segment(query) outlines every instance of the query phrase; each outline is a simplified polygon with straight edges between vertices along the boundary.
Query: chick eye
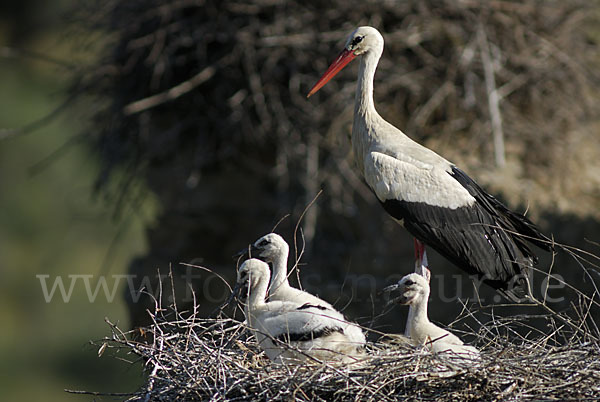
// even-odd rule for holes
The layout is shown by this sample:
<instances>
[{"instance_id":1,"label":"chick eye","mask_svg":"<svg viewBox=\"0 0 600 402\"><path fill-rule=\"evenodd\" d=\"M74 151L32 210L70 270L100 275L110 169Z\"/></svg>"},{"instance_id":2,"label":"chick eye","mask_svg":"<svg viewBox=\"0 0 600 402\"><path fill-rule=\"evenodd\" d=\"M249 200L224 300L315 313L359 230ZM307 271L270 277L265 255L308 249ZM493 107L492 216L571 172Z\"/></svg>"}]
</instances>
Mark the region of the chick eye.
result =
<instances>
[{"instance_id":1,"label":"chick eye","mask_svg":"<svg viewBox=\"0 0 600 402\"><path fill-rule=\"evenodd\" d=\"M352 42L352 46L354 47L355 46L363 40L364 36L358 36L354 38Z\"/></svg>"},{"instance_id":2,"label":"chick eye","mask_svg":"<svg viewBox=\"0 0 600 402\"><path fill-rule=\"evenodd\" d=\"M405 285L410 286L414 284L415 282L411 280L407 280L405 283Z\"/></svg>"},{"instance_id":3,"label":"chick eye","mask_svg":"<svg viewBox=\"0 0 600 402\"><path fill-rule=\"evenodd\" d=\"M266 240L264 240L260 242L259 245L259 246L263 247L267 245L268 244L270 243Z\"/></svg>"}]
</instances>

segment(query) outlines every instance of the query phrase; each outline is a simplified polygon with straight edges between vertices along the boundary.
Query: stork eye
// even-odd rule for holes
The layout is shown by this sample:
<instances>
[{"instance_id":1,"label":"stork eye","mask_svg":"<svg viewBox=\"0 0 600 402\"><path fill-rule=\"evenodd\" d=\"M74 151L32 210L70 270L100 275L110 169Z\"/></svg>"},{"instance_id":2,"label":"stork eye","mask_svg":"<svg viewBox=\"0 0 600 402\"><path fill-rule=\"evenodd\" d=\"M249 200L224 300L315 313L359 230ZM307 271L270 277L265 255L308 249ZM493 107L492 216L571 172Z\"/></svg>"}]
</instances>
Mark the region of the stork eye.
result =
<instances>
[{"instance_id":1,"label":"stork eye","mask_svg":"<svg viewBox=\"0 0 600 402\"><path fill-rule=\"evenodd\" d=\"M353 39L352 44L353 47L357 45L363 40L364 36L358 36Z\"/></svg>"},{"instance_id":2,"label":"stork eye","mask_svg":"<svg viewBox=\"0 0 600 402\"><path fill-rule=\"evenodd\" d=\"M269 244L269 241L265 239L266 240L262 240L258 245L258 246L263 247Z\"/></svg>"},{"instance_id":3,"label":"stork eye","mask_svg":"<svg viewBox=\"0 0 600 402\"><path fill-rule=\"evenodd\" d=\"M415 284L415 282L411 280L407 280L405 283L405 285L410 286L414 284Z\"/></svg>"}]
</instances>

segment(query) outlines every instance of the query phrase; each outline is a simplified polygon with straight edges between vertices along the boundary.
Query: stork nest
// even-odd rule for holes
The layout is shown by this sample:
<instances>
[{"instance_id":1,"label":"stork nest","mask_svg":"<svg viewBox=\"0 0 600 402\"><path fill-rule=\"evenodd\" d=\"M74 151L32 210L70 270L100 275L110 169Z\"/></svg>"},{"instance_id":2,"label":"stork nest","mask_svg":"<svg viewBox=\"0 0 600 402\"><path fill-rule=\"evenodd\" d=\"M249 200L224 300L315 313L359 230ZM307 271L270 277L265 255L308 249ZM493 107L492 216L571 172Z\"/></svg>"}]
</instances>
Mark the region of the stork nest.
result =
<instances>
[{"instance_id":1,"label":"stork nest","mask_svg":"<svg viewBox=\"0 0 600 402\"><path fill-rule=\"evenodd\" d=\"M291 366L274 364L267 359L258 346L251 330L238 320L224 317L201 319L192 314L185 317L175 309L171 311L159 310L152 314L153 325L143 331L148 342L131 340L140 335L140 330L124 332L110 322L112 336L100 342L100 352L111 350L118 354L125 352L139 356L144 362L148 375L143 387L135 393L118 395L129 397L128 401L181 400L362 400L384 401L404 399L422 400L536 400L599 399L600 395L600 347L597 328L587 320L583 311L579 311L580 319L568 319L551 314L534 317L546 321L548 330L546 334L530 326L532 317L528 315L500 319L492 313L476 332L460 334L475 339L472 343L482 350L482 361L478 367L464 367L401 341L401 337L371 331L369 338L379 337L379 341L367 344L367 356L354 366L314 362L310 364ZM466 308L462 315L473 316Z\"/></svg>"}]
</instances>

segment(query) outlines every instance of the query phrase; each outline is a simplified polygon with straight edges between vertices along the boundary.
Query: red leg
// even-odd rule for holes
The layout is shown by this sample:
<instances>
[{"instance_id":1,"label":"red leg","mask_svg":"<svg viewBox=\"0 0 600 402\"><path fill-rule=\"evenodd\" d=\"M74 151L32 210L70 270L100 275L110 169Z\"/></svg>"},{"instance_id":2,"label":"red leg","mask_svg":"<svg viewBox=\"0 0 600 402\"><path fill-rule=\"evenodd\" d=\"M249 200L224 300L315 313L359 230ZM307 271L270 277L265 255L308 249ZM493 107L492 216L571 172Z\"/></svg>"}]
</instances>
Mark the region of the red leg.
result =
<instances>
[{"instance_id":1,"label":"red leg","mask_svg":"<svg viewBox=\"0 0 600 402\"><path fill-rule=\"evenodd\" d=\"M431 274L428 268L428 263L426 253L425 244L419 241L418 239L414 238L415 258L415 272L425 277L429 283Z\"/></svg>"},{"instance_id":2,"label":"red leg","mask_svg":"<svg viewBox=\"0 0 600 402\"><path fill-rule=\"evenodd\" d=\"M425 254L425 244L418 240L419 239L414 238L415 258L416 259L420 261L422 260Z\"/></svg>"}]
</instances>

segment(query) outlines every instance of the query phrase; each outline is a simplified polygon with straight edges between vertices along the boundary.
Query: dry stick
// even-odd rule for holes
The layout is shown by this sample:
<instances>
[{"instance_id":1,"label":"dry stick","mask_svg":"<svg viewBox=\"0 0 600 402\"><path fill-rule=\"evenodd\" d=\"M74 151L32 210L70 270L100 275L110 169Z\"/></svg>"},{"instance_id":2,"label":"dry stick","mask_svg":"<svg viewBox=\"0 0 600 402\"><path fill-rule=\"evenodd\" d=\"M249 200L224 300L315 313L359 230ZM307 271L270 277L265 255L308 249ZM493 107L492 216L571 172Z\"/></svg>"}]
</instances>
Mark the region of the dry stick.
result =
<instances>
[{"instance_id":1,"label":"dry stick","mask_svg":"<svg viewBox=\"0 0 600 402\"><path fill-rule=\"evenodd\" d=\"M156 374L159 368L163 370L168 377L173 381L176 381L169 373L169 369L160 363L160 359L163 355L164 343L173 338L179 336L176 333L172 335L166 336L162 328L156 319L157 315L163 311L162 307L162 281L160 281L159 292L159 299L154 298L155 304L155 313L153 314L149 312L155 329L159 332L159 344L157 349L156 344L156 335L154 332L152 350L158 351L156 356L151 356L147 363L147 364L154 360L154 367L152 372L149 377L149 384L144 401L147 402L150 398ZM175 358L178 357L173 353L170 354ZM165 325L171 325L167 320ZM187 372L187 367L182 368ZM168 349L173 350L172 346Z\"/></svg>"},{"instance_id":2,"label":"dry stick","mask_svg":"<svg viewBox=\"0 0 600 402\"><path fill-rule=\"evenodd\" d=\"M28 176L35 176L44 171L45 169L64 155L73 147L83 143L88 140L88 132L73 135L66 139L63 143L27 168L27 172ZM8 136L23 134L27 134L31 131L34 131L37 127L33 128L33 126L39 124L39 128L45 124L50 122L54 117L47 116L20 129L16 129L14 133L9 133ZM0 140L7 137L3 137L3 130L0 128Z\"/></svg>"},{"instance_id":3,"label":"dry stick","mask_svg":"<svg viewBox=\"0 0 600 402\"><path fill-rule=\"evenodd\" d=\"M539 39L541 43L547 46L552 50L551 54L562 63L570 68L575 73L577 78L585 77L584 78L590 77L594 82L597 85L600 79L600 77L596 71L589 68L576 60L572 56L568 54L550 40L525 26L527 33Z\"/></svg>"},{"instance_id":4,"label":"dry stick","mask_svg":"<svg viewBox=\"0 0 600 402\"><path fill-rule=\"evenodd\" d=\"M543 240L506 229L496 225L481 225L488 226L491 228L502 230L510 234L521 237L527 240L535 240L541 242L550 244L554 247L557 247L564 251L574 259L588 277L592 283L596 292L600 294L600 292L590 272L590 268L584 266L581 261L585 261L591 265L598 268L599 266L591 262L575 252L576 251L587 256L600 260L600 257L581 249L555 242L553 239ZM591 300L590 298L572 285L557 277L550 276L555 279L560 283L568 287L587 300ZM547 273L532 266L528 267L536 272ZM596 306L600 307L600 302L593 301Z\"/></svg>"},{"instance_id":5,"label":"dry stick","mask_svg":"<svg viewBox=\"0 0 600 402\"><path fill-rule=\"evenodd\" d=\"M173 276L172 264L170 262L169 264L169 273L168 275L170 279L171 287L171 293L173 304L173 308L177 317L178 311L177 303L176 301L175 288Z\"/></svg>"},{"instance_id":6,"label":"dry stick","mask_svg":"<svg viewBox=\"0 0 600 402\"><path fill-rule=\"evenodd\" d=\"M231 293L233 291L231 287L227 281L219 274L213 270L209 268L197 265L186 263L182 263L181 261L180 265L187 266L204 270L217 276L229 289Z\"/></svg>"},{"instance_id":7,"label":"dry stick","mask_svg":"<svg viewBox=\"0 0 600 402\"><path fill-rule=\"evenodd\" d=\"M454 89L450 81L445 81L443 85L438 88L429 99L426 103L421 106L415 114L413 120L416 127L425 127L429 118L444 101L446 98Z\"/></svg>"},{"instance_id":8,"label":"dry stick","mask_svg":"<svg viewBox=\"0 0 600 402\"><path fill-rule=\"evenodd\" d=\"M294 265L288 274L288 276L295 270L300 290L302 288L299 275L299 262L302 255L304 251L304 237L301 230L301 235L303 239L303 245L300 256L298 255L297 234L300 224L303 218L307 212L309 208L313 205L321 194L322 194L323 190L319 190L319 191L305 208L302 213L297 222L294 231L294 246L296 261Z\"/></svg>"},{"instance_id":9,"label":"dry stick","mask_svg":"<svg viewBox=\"0 0 600 402\"><path fill-rule=\"evenodd\" d=\"M54 109L44 116L27 124L23 127L12 129L0 128L0 141L14 136L28 134L44 126L59 116L61 112L83 93L88 88L83 88L72 93L61 103ZM80 137L79 134L73 138ZM72 142L71 138L68 142Z\"/></svg>"},{"instance_id":10,"label":"dry stick","mask_svg":"<svg viewBox=\"0 0 600 402\"><path fill-rule=\"evenodd\" d=\"M550 282L551 275L553 267L554 266L556 253L552 251L552 258L548 272L548 274L546 277L546 286L544 290L543 299L543 303L545 304L547 299Z\"/></svg>"},{"instance_id":11,"label":"dry stick","mask_svg":"<svg viewBox=\"0 0 600 402\"><path fill-rule=\"evenodd\" d=\"M580 307L584 307L586 311L584 313L582 317L581 315L581 322L579 326L580 328L585 325L586 325L587 328L587 320L591 313L592 305L592 301L594 297L599 293L595 292L594 293L591 297L591 299L587 306L582 306ZM587 329L589 332L589 326ZM593 320L591 321L595 324Z\"/></svg>"},{"instance_id":12,"label":"dry stick","mask_svg":"<svg viewBox=\"0 0 600 402\"><path fill-rule=\"evenodd\" d=\"M289 213L287 214L286 214L278 220L271 230L271 232L275 232L276 228L286 219L291 216L290 215Z\"/></svg>"},{"instance_id":13,"label":"dry stick","mask_svg":"<svg viewBox=\"0 0 600 402\"><path fill-rule=\"evenodd\" d=\"M153 388L154 387L155 377L161 365L158 359L163 350L164 342L164 337L161 336L159 339L159 344L158 351L159 353L155 360L153 369L149 377L149 382L145 397L143 402L149 402Z\"/></svg>"},{"instance_id":14,"label":"dry stick","mask_svg":"<svg viewBox=\"0 0 600 402\"><path fill-rule=\"evenodd\" d=\"M80 390L64 389L64 393L65 392L72 394L88 395L99 396L107 396L122 397L138 395L138 393L137 392L125 393L106 392L90 391Z\"/></svg>"},{"instance_id":15,"label":"dry stick","mask_svg":"<svg viewBox=\"0 0 600 402\"><path fill-rule=\"evenodd\" d=\"M598 341L598 338L589 333L585 331L579 326L574 323L569 319L564 317L552 309L546 304L539 301L532 294L530 296L533 302L538 306L544 309L548 312L554 317L558 319L582 335L586 336L590 336ZM593 299L590 300L593 301Z\"/></svg>"},{"instance_id":16,"label":"dry stick","mask_svg":"<svg viewBox=\"0 0 600 402\"><path fill-rule=\"evenodd\" d=\"M564 279L551 275L549 276L554 279L561 284L564 285L575 292L579 296L583 298L592 303L598 307L600 307L600 302L594 300L572 285L564 280ZM595 293L600 293L593 279L586 270L588 270L580 264L584 269L584 270L592 282L595 289ZM533 271L545 274L546 272L534 267L530 267Z\"/></svg>"},{"instance_id":17,"label":"dry stick","mask_svg":"<svg viewBox=\"0 0 600 402\"><path fill-rule=\"evenodd\" d=\"M195 322L197 315L198 311L198 307L195 293L190 283L189 286L192 293L193 301L192 315L190 316L191 322ZM189 345L189 341L191 337L192 326L188 326L188 336L186 340L186 350Z\"/></svg>"},{"instance_id":18,"label":"dry stick","mask_svg":"<svg viewBox=\"0 0 600 402\"><path fill-rule=\"evenodd\" d=\"M77 70L80 66L74 64L62 59L56 58L47 54L42 53L27 49L23 49L7 46L2 46L0 49L0 57L8 59L13 58L27 58L31 59L45 62L63 68L70 70Z\"/></svg>"},{"instance_id":19,"label":"dry stick","mask_svg":"<svg viewBox=\"0 0 600 402\"><path fill-rule=\"evenodd\" d=\"M340 397L343 391L346 395L363 396L366 400L370 397L362 393L369 392L373 398L379 397L383 387L387 384L402 384L408 377L401 375L402 369L409 369L414 360L406 360L407 365L399 368L400 372L394 369L394 374L401 374L391 378L373 377L373 371L369 370L361 375L356 372L359 376L352 375L357 381L344 382L348 373L338 372L330 376L326 366L316 370L305 370L298 367L290 371L289 367L273 366L266 366L261 380L257 389L244 388L255 395L265 396L274 394L281 395L296 391L296 395L300 396L308 394L318 398L320 389L327 393L334 392ZM565 378L563 384L576 382L580 377L582 382L590 378L587 374L594 371L595 366L590 366L593 362L588 363L587 354L582 351L576 361L570 360L568 368L561 374L555 364L543 364L538 358L526 362L535 364L536 370L523 370L514 357L495 362L492 366L483 366L483 375L487 375L493 386L502 386L498 389L506 389L508 384L514 381L515 373L525 380L520 382L519 392L541 398L542 392L557 386L556 381ZM198 387L207 387L208 395L224 395L221 380L214 379L214 385L210 385L203 377L198 378L197 374L203 376L201 371L193 372L194 377L189 377L176 379L175 386L166 384L168 388L158 388L158 382L154 383L154 396L172 391L177 387L187 385L193 387L191 391L203 396L203 389ZM422 386L417 385L410 390L406 390L406 384L397 390L407 397L412 392L426 391L427 387L432 390L438 389L444 393L448 387L450 392L461 392L452 388L452 384L446 380L432 379L426 382L421 382ZM242 387L246 384L256 384L256 376L261 374L251 370L244 370L243 376L236 372L228 372L229 377L239 378L231 387ZM420 356L420 363L424 368L415 373L411 378L427 371L429 356ZM219 368L219 374L224 382L223 371L235 367L225 362L223 366ZM542 354L535 354L546 361L551 350L545 349ZM196 359L195 355L181 354L186 361ZM304 391L313 384L316 384L311 393ZM556 355L557 362L563 359L562 355ZM391 366L388 362L386 373L391 371ZM206 320L208 324L220 321ZM398 360L384 360L391 363ZM215 353L220 345L215 345ZM523 356L517 360L523 362ZM553 376L557 375L561 375L558 379ZM213 364L212 360L205 364ZM365 390L365 380L368 384ZM195 325L188 321L188 325ZM512 360L516 364L509 364ZM227 386L227 390L234 389ZM167 325L166 322L159 325Z\"/></svg>"},{"instance_id":20,"label":"dry stick","mask_svg":"<svg viewBox=\"0 0 600 402\"><path fill-rule=\"evenodd\" d=\"M463 302L460 298L459 301L462 305L462 309L460 315L459 313L459 317L461 316L465 317L467 316L470 317L479 324L481 328L488 332L492 337L496 335L490 330L482 324L480 320L476 318L472 311L467 307L467 302ZM454 321L449 324L449 326L451 326L459 321L460 320L456 319ZM463 315L466 313L466 316Z\"/></svg>"},{"instance_id":21,"label":"dry stick","mask_svg":"<svg viewBox=\"0 0 600 402\"><path fill-rule=\"evenodd\" d=\"M491 57L488 41L482 24L480 23L477 30L477 38L479 43L481 59L483 66L488 99L488 103L491 121L493 135L495 160L497 167L503 167L505 163L504 136L502 126L502 118L499 105L499 99L494 74L493 61Z\"/></svg>"},{"instance_id":22,"label":"dry stick","mask_svg":"<svg viewBox=\"0 0 600 402\"><path fill-rule=\"evenodd\" d=\"M138 113L175 99L191 91L198 86L212 78L216 72L216 68L213 66L208 66L189 79L165 91L130 103L124 107L123 112L126 115L130 115Z\"/></svg>"},{"instance_id":23,"label":"dry stick","mask_svg":"<svg viewBox=\"0 0 600 402\"><path fill-rule=\"evenodd\" d=\"M295 252L296 256L294 264L287 274L288 279L295 271L298 284L298 288L302 290L302 284L300 280L299 273L299 267L300 261L305 252L306 244L303 229L299 228L302 244L299 254L297 248L297 238L296 231L298 228L297 226L294 232L294 242Z\"/></svg>"},{"instance_id":24,"label":"dry stick","mask_svg":"<svg viewBox=\"0 0 600 402\"><path fill-rule=\"evenodd\" d=\"M71 104L79 94L74 94L67 99L53 110L44 116L22 127L13 129L0 128L0 141L14 136L26 134L30 133L42 127L53 120L58 117L59 114ZM77 138L80 136L76 136L73 138ZM72 142L72 139L68 140ZM61 147L59 150L63 148Z\"/></svg>"}]
</instances>

